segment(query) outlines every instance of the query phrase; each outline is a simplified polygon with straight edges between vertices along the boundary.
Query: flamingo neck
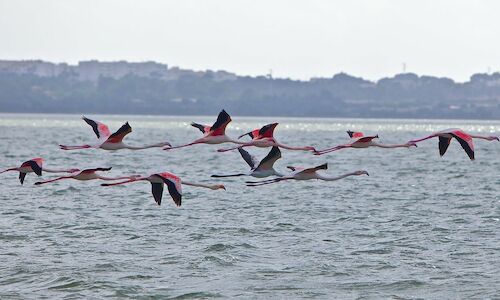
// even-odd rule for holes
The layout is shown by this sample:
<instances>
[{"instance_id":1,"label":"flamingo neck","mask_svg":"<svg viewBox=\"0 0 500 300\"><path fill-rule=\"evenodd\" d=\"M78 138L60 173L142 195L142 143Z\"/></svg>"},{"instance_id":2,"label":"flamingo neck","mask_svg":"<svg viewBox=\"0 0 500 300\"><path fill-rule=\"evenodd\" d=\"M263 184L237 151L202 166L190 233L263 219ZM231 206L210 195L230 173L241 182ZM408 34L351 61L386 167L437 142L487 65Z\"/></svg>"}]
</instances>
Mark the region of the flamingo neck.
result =
<instances>
[{"instance_id":1,"label":"flamingo neck","mask_svg":"<svg viewBox=\"0 0 500 300\"><path fill-rule=\"evenodd\" d=\"M137 146L132 146L124 144L124 148L126 148L132 150L142 150L144 149L155 148L167 146L166 145L162 143L158 143L156 144L155 144L143 146L135 147Z\"/></svg>"},{"instance_id":2,"label":"flamingo neck","mask_svg":"<svg viewBox=\"0 0 500 300\"><path fill-rule=\"evenodd\" d=\"M209 185L197 183L194 183L182 181L182 184L192 186L206 188L214 190L220 188L216 185Z\"/></svg>"},{"instance_id":3,"label":"flamingo neck","mask_svg":"<svg viewBox=\"0 0 500 300\"><path fill-rule=\"evenodd\" d=\"M480 139L489 140L487 141L495 140L499 140L499 138L495 136L488 136L478 135L474 135L470 134L470 137Z\"/></svg>"},{"instance_id":4,"label":"flamingo neck","mask_svg":"<svg viewBox=\"0 0 500 300\"><path fill-rule=\"evenodd\" d=\"M59 169L54 169L42 168L43 172L54 173L71 173L75 172L76 169L65 169L57 170Z\"/></svg>"},{"instance_id":5,"label":"flamingo neck","mask_svg":"<svg viewBox=\"0 0 500 300\"><path fill-rule=\"evenodd\" d=\"M331 177L325 176L318 174L318 179L326 181L334 181L342 179L347 177L357 175L354 173L349 173L335 177Z\"/></svg>"},{"instance_id":6,"label":"flamingo neck","mask_svg":"<svg viewBox=\"0 0 500 300\"><path fill-rule=\"evenodd\" d=\"M5 172L12 171L19 171L19 168L10 168L3 171L0 171L0 174Z\"/></svg>"},{"instance_id":7,"label":"flamingo neck","mask_svg":"<svg viewBox=\"0 0 500 300\"><path fill-rule=\"evenodd\" d=\"M372 146L383 148L399 148L403 147L407 148L410 147L410 144L394 144L390 145L384 144L380 144L375 142L371 142Z\"/></svg>"}]
</instances>

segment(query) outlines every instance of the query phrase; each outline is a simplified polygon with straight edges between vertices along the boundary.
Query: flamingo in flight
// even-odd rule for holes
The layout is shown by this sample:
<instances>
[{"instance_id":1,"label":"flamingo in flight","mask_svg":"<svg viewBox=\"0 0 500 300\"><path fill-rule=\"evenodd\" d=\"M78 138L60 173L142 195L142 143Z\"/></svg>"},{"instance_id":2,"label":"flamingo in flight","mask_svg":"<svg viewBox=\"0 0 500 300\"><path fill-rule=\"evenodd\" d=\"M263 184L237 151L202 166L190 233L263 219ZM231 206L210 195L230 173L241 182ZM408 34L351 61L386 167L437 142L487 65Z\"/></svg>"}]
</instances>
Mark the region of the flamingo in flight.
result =
<instances>
[{"instance_id":1,"label":"flamingo in flight","mask_svg":"<svg viewBox=\"0 0 500 300\"><path fill-rule=\"evenodd\" d=\"M241 144L240 146L224 149L218 149L217 152L224 152L229 151L243 147L253 146L260 147L271 147L275 146L290 150L294 150L315 151L315 148L310 146L298 147L294 147L282 144L277 141L273 136L274 130L279 123L272 123L263 126L263 127L253 130L238 137L238 140L246 135L250 136L251 140L249 142Z\"/></svg>"},{"instance_id":2,"label":"flamingo in flight","mask_svg":"<svg viewBox=\"0 0 500 300\"><path fill-rule=\"evenodd\" d=\"M259 181L246 181L247 186L258 186L270 184L275 183L286 180L307 180L316 179L326 181L334 181L342 179L350 176L369 175L367 171L362 170L349 173L340 176L334 177L329 177L321 175L317 171L321 170L325 170L328 168L328 164L326 163L324 164L310 168L306 168L290 166L286 167L293 171L288 175L281 177L267 180Z\"/></svg>"},{"instance_id":3,"label":"flamingo in flight","mask_svg":"<svg viewBox=\"0 0 500 300\"><path fill-rule=\"evenodd\" d=\"M85 122L91 126L98 139L98 143L93 145L86 144L86 145L73 146L63 145L59 145L61 149L66 150L72 150L92 148L98 148L106 150L117 150L122 149L139 150L157 147L171 146L169 142L165 142L139 147L131 146L124 143L123 140L125 136L132 132L132 129L128 122L123 125L115 132L111 134L108 126L100 122L92 120L83 116L82 118Z\"/></svg>"},{"instance_id":4,"label":"flamingo in flight","mask_svg":"<svg viewBox=\"0 0 500 300\"><path fill-rule=\"evenodd\" d=\"M446 152L451 141L453 137L458 141L470 159L471 160L475 159L474 155L474 151L473 138L483 139L486 140L491 141L495 140L500 141L499 137L495 136L488 136L474 135L466 133L460 129L447 129L434 133L431 135L420 139L409 141L409 143L415 143L432 138L437 137L439 138L439 143L438 143L440 155L443 156Z\"/></svg>"},{"instance_id":5,"label":"flamingo in flight","mask_svg":"<svg viewBox=\"0 0 500 300\"><path fill-rule=\"evenodd\" d=\"M79 170L75 172L68 176L64 176L49 180L36 182L35 185L39 185L66 179L73 179L81 181L85 181L98 179L103 180L116 180L136 178L138 176L117 177L113 178L101 176L95 172L102 171L107 171L111 170L111 167L108 168L95 168L91 169Z\"/></svg>"},{"instance_id":6,"label":"flamingo in flight","mask_svg":"<svg viewBox=\"0 0 500 300\"><path fill-rule=\"evenodd\" d=\"M277 146L273 146L271 150L264 159L258 162L255 157L249 154L248 152L241 148L238 148L238 150L245 161L251 168L250 172L244 173L235 174L227 175L211 175L211 177L226 177L247 176L251 176L259 178L262 178L270 176L277 176L281 177L284 175L277 172L273 167L274 163L281 158L281 152Z\"/></svg>"},{"instance_id":7,"label":"flamingo in flight","mask_svg":"<svg viewBox=\"0 0 500 300\"><path fill-rule=\"evenodd\" d=\"M151 182L152 192L155 202L159 205L161 205L162 196L163 194L164 184L167 185L168 190L176 206L179 207L181 206L182 196L182 188L181 184L198 187L208 188L214 190L221 189L225 189L224 185L208 185L183 181L177 176L173 174L168 172L164 172L142 177L143 176L132 178L126 181L114 183L104 184L100 184L103 186L112 186L130 183L140 181L147 181Z\"/></svg>"},{"instance_id":8,"label":"flamingo in flight","mask_svg":"<svg viewBox=\"0 0 500 300\"><path fill-rule=\"evenodd\" d=\"M227 125L232 121L228 113L223 109L219 114L216 121L212 126L204 125L192 122L191 125L192 126L199 129L204 135L204 136L190 143L178 146L172 147L170 146L163 149L164 150L169 150L191 146L197 144L216 144L227 143L227 142L239 144L244 144L244 143L232 139L225 134L225 130Z\"/></svg>"},{"instance_id":9,"label":"flamingo in flight","mask_svg":"<svg viewBox=\"0 0 500 300\"><path fill-rule=\"evenodd\" d=\"M0 174L5 172L12 171L19 171L19 179L21 184L23 184L27 173L32 173L33 171L36 175L41 176L42 172L55 173L72 173L80 170L78 169L68 169L60 170L50 169L43 167L43 158L34 158L22 163L20 167L14 168L10 168L0 172Z\"/></svg>"},{"instance_id":10,"label":"flamingo in flight","mask_svg":"<svg viewBox=\"0 0 500 300\"><path fill-rule=\"evenodd\" d=\"M361 132L346 131L353 142L322 150L316 151L315 150L314 155L321 155L335 151L347 148L366 148L370 147L391 148L408 148L412 146L416 147L416 143L409 142L405 144L398 144L390 145L377 143L372 140L378 138L378 135L372 136L366 136Z\"/></svg>"}]
</instances>

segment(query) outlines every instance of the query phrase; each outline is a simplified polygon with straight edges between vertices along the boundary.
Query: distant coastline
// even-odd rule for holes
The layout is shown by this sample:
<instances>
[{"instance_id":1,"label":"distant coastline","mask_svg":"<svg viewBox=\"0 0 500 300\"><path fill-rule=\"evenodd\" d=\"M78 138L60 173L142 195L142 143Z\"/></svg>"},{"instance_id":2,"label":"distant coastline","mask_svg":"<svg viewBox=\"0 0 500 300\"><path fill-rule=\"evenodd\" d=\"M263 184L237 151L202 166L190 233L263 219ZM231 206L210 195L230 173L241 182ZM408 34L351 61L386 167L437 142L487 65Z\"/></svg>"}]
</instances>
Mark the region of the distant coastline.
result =
<instances>
[{"instance_id":1,"label":"distant coastline","mask_svg":"<svg viewBox=\"0 0 500 300\"><path fill-rule=\"evenodd\" d=\"M75 65L61 63L57 64L38 60L20 61L0 60L0 112L15 113L52 113L158 115L214 115L223 107L234 115L245 116L319 117L344 118L457 119L500 120L500 73L472 75L468 82L458 83L448 78L442 78L405 73L382 79L375 82L343 73L336 74L329 78L315 78L303 81L267 76L241 76L225 71L194 71L152 62L132 63L123 61L113 62L85 61Z\"/></svg>"}]
</instances>

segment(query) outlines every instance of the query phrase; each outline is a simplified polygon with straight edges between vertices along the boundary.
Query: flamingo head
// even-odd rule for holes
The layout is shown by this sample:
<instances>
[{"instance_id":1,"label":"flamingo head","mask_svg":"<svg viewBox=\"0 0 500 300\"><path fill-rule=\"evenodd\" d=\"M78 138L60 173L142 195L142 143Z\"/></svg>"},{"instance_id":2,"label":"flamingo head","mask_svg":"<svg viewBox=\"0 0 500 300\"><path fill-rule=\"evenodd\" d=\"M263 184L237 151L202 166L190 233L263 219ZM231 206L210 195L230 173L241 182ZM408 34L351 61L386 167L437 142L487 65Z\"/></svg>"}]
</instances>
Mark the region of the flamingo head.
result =
<instances>
[{"instance_id":1,"label":"flamingo head","mask_svg":"<svg viewBox=\"0 0 500 300\"><path fill-rule=\"evenodd\" d=\"M172 147L172 145L168 142L160 142L162 143L158 143L157 146L160 147Z\"/></svg>"},{"instance_id":2,"label":"flamingo head","mask_svg":"<svg viewBox=\"0 0 500 300\"><path fill-rule=\"evenodd\" d=\"M82 171L81 170L77 168L73 168L71 169L70 170L69 168L68 173L74 173Z\"/></svg>"},{"instance_id":3,"label":"flamingo head","mask_svg":"<svg viewBox=\"0 0 500 300\"><path fill-rule=\"evenodd\" d=\"M417 147L417 144L414 142L412 141L410 141L406 143L405 146L409 148L410 147Z\"/></svg>"},{"instance_id":4,"label":"flamingo head","mask_svg":"<svg viewBox=\"0 0 500 300\"><path fill-rule=\"evenodd\" d=\"M214 185L210 187L210 189L215 190L222 189L226 190L225 186L223 185Z\"/></svg>"},{"instance_id":5,"label":"flamingo head","mask_svg":"<svg viewBox=\"0 0 500 300\"><path fill-rule=\"evenodd\" d=\"M496 136L490 136L486 139L490 141L495 140L500 141L500 138Z\"/></svg>"},{"instance_id":6,"label":"flamingo head","mask_svg":"<svg viewBox=\"0 0 500 300\"><path fill-rule=\"evenodd\" d=\"M303 148L306 150L309 151L317 152L315 148L311 146L307 146Z\"/></svg>"},{"instance_id":7,"label":"flamingo head","mask_svg":"<svg viewBox=\"0 0 500 300\"><path fill-rule=\"evenodd\" d=\"M360 176L358 175L365 175L369 176L369 173L368 172L364 170L359 170L361 171L356 171L355 170L354 175Z\"/></svg>"}]
</instances>

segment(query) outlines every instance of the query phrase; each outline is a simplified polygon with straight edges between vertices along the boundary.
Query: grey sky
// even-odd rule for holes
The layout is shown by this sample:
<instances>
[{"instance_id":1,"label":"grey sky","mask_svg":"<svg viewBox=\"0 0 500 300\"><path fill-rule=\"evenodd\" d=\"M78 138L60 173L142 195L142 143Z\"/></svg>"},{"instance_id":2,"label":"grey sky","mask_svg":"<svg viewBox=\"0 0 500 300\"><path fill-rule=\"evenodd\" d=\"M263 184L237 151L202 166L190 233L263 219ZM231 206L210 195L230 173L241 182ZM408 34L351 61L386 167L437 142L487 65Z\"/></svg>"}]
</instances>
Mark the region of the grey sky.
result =
<instances>
[{"instance_id":1,"label":"grey sky","mask_svg":"<svg viewBox=\"0 0 500 300\"><path fill-rule=\"evenodd\" d=\"M217 0L145 1L79 1L0 0L0 59L42 59L57 62L75 62L88 59L141 61L152 60L191 69L222 69L246 75L266 74L272 68L275 76L302 79L320 76L328 76L341 71L371 79L377 79L401 72L404 61L408 70L420 74L451 77L459 81L466 81L472 73L500 70L500 1L406 1L402 0L326 1Z\"/></svg>"}]
</instances>

